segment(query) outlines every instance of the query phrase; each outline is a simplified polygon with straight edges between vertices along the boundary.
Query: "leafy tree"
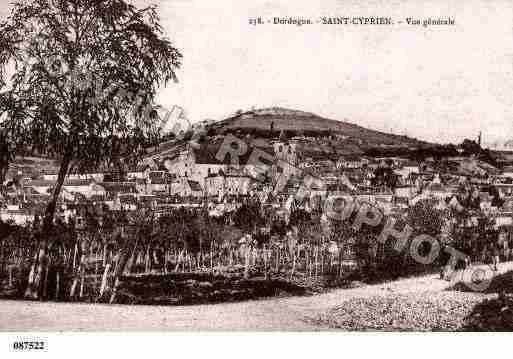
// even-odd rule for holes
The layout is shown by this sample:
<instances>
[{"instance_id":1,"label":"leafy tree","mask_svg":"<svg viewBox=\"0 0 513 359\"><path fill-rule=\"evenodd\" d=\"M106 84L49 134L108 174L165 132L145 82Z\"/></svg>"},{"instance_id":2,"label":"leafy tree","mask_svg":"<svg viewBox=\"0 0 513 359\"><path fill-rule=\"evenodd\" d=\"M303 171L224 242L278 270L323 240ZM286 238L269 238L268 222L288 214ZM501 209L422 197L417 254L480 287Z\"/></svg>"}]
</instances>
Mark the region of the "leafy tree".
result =
<instances>
[{"instance_id":1,"label":"leafy tree","mask_svg":"<svg viewBox=\"0 0 513 359\"><path fill-rule=\"evenodd\" d=\"M475 141L467 139L464 139L460 146L463 150L464 155L479 155L482 151L482 149L480 145Z\"/></svg>"},{"instance_id":2,"label":"leafy tree","mask_svg":"<svg viewBox=\"0 0 513 359\"><path fill-rule=\"evenodd\" d=\"M4 183L9 167L9 163L14 160L15 154L15 150L12 142L9 138L6 132L0 129L0 187Z\"/></svg>"},{"instance_id":3,"label":"leafy tree","mask_svg":"<svg viewBox=\"0 0 513 359\"><path fill-rule=\"evenodd\" d=\"M423 200L418 202L408 209L407 217L407 221L414 231L415 234L426 234L438 239L441 232L444 221L447 216L446 211L436 208L436 200Z\"/></svg>"},{"instance_id":4,"label":"leafy tree","mask_svg":"<svg viewBox=\"0 0 513 359\"><path fill-rule=\"evenodd\" d=\"M139 9L123 0L32 0L25 2L15 2L9 19L0 23L0 74L5 74L8 67L14 68L14 72L1 97L10 99L0 112L6 115L1 124L3 129L16 144L25 143L32 145L40 153L60 158L60 168L56 185L46 209L42 231L47 231L52 224L58 198L66 175L71 166L78 162L98 163L111 155L113 138L127 138L137 134L151 134L154 128L153 100L159 87L176 80L175 70L180 66L181 53L163 35L155 5ZM30 297L37 298L42 268L38 268L34 285L27 292ZM48 244L43 235L39 263L43 262ZM8 82L2 77L0 85Z\"/></svg>"}]
</instances>

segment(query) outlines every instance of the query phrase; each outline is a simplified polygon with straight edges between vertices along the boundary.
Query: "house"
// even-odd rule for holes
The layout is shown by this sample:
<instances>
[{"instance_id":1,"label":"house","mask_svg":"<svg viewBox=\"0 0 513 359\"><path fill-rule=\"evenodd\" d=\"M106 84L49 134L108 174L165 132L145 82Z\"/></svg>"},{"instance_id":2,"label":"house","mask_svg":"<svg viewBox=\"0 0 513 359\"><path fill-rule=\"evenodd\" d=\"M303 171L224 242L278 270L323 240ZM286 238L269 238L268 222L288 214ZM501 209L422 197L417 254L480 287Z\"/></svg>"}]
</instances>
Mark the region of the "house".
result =
<instances>
[{"instance_id":1,"label":"house","mask_svg":"<svg viewBox=\"0 0 513 359\"><path fill-rule=\"evenodd\" d=\"M114 202L114 207L111 209L116 210L133 211L137 209L138 205L138 201L137 197L135 193L124 193L118 192L115 197Z\"/></svg>"},{"instance_id":2,"label":"house","mask_svg":"<svg viewBox=\"0 0 513 359\"><path fill-rule=\"evenodd\" d=\"M502 206L502 210L505 211L513 213L513 197L505 197L507 198L503 198L504 202Z\"/></svg>"},{"instance_id":3,"label":"house","mask_svg":"<svg viewBox=\"0 0 513 359\"><path fill-rule=\"evenodd\" d=\"M169 185L172 180L177 176L170 174L166 171L151 171L148 175L149 184L151 193L169 193Z\"/></svg>"},{"instance_id":4,"label":"house","mask_svg":"<svg viewBox=\"0 0 513 359\"><path fill-rule=\"evenodd\" d=\"M205 184L205 178L211 173L219 173L220 170L227 172L234 166L229 155L225 156L220 162L217 157L221 146L202 146L196 147L189 145L168 155L162 155L164 166L170 174L179 178L184 177L190 180L197 182L203 187ZM254 166L246 164L248 160L251 151L247 151L245 155L240 157L241 162L237 168L242 171L249 174L254 170Z\"/></svg>"},{"instance_id":5,"label":"house","mask_svg":"<svg viewBox=\"0 0 513 359\"><path fill-rule=\"evenodd\" d=\"M454 172L457 174L467 176L479 176L481 177L493 175L499 175L500 171L493 166L483 161L478 159L474 156L469 157L460 156L456 157L449 157L447 161L451 166L455 168Z\"/></svg>"},{"instance_id":6,"label":"house","mask_svg":"<svg viewBox=\"0 0 513 359\"><path fill-rule=\"evenodd\" d=\"M513 179L513 166L505 166L502 171L502 176L506 178Z\"/></svg>"},{"instance_id":7,"label":"house","mask_svg":"<svg viewBox=\"0 0 513 359\"><path fill-rule=\"evenodd\" d=\"M144 179L148 177L149 173L151 170L151 166L147 164L142 164L137 166L130 171L130 169L127 173L127 178L129 181L133 181L139 179Z\"/></svg>"},{"instance_id":8,"label":"house","mask_svg":"<svg viewBox=\"0 0 513 359\"><path fill-rule=\"evenodd\" d=\"M169 194L170 190L170 184L177 176L173 174L170 174L166 171L147 171L145 177L141 178L136 178L135 180L137 191L138 193L151 194Z\"/></svg>"},{"instance_id":9,"label":"house","mask_svg":"<svg viewBox=\"0 0 513 359\"><path fill-rule=\"evenodd\" d=\"M513 218L511 214L512 213L498 213L498 214L494 216L495 222L495 227L500 227L502 226L507 227L511 227L513 224Z\"/></svg>"},{"instance_id":10,"label":"house","mask_svg":"<svg viewBox=\"0 0 513 359\"><path fill-rule=\"evenodd\" d=\"M401 176L402 181L405 183L414 183L412 182L415 177L414 175L416 175L420 173L418 163L417 163L413 161L410 161L406 162L400 167L394 170L394 172Z\"/></svg>"},{"instance_id":11,"label":"house","mask_svg":"<svg viewBox=\"0 0 513 359\"><path fill-rule=\"evenodd\" d=\"M216 173L212 173L208 175L205 179L205 190L206 196L210 197L215 196L223 196L225 192L225 177L221 174Z\"/></svg>"},{"instance_id":12,"label":"house","mask_svg":"<svg viewBox=\"0 0 513 359\"><path fill-rule=\"evenodd\" d=\"M137 187L136 182L103 182L99 184L104 188L106 197L111 199L116 197L119 194L137 194Z\"/></svg>"},{"instance_id":13,"label":"house","mask_svg":"<svg viewBox=\"0 0 513 359\"><path fill-rule=\"evenodd\" d=\"M498 191L500 196L503 197L509 197L513 196L513 184L495 184L493 185Z\"/></svg>"},{"instance_id":14,"label":"house","mask_svg":"<svg viewBox=\"0 0 513 359\"><path fill-rule=\"evenodd\" d=\"M394 193L395 197L409 199L413 197L416 193L417 192L414 186L410 186L406 185L407 186L398 186L394 189Z\"/></svg>"},{"instance_id":15,"label":"house","mask_svg":"<svg viewBox=\"0 0 513 359\"><path fill-rule=\"evenodd\" d=\"M85 180L92 179L96 181L97 182L102 182L104 179L104 174L102 173L88 173L80 174L76 173L78 174L68 174L66 177L67 180ZM45 173L41 176L43 180L56 182L58 178L58 173Z\"/></svg>"},{"instance_id":16,"label":"house","mask_svg":"<svg viewBox=\"0 0 513 359\"><path fill-rule=\"evenodd\" d=\"M62 188L63 192L72 193L78 193L88 198L94 195L105 195L106 192L104 187L96 182L94 179L90 178L88 179L65 179ZM33 180L25 183L25 187L29 187L32 189L29 191L34 191L40 194L45 195L49 195L55 186L56 181L50 180Z\"/></svg>"},{"instance_id":17,"label":"house","mask_svg":"<svg viewBox=\"0 0 513 359\"><path fill-rule=\"evenodd\" d=\"M182 197L189 197L200 198L204 196L203 190L199 182L189 179L186 177L180 177L170 184L170 195L176 195Z\"/></svg>"},{"instance_id":18,"label":"house","mask_svg":"<svg viewBox=\"0 0 513 359\"><path fill-rule=\"evenodd\" d=\"M293 166L298 166L298 153L297 155L298 147L296 141L289 141L283 138L279 140L272 142L274 154L275 159L284 161L289 164Z\"/></svg>"},{"instance_id":19,"label":"house","mask_svg":"<svg viewBox=\"0 0 513 359\"><path fill-rule=\"evenodd\" d=\"M250 194L256 181L252 177L239 172L231 172L227 174L222 171L216 174L209 174L205 180L205 194L210 197L215 196L219 198L222 198L227 195L240 196L246 196Z\"/></svg>"},{"instance_id":20,"label":"house","mask_svg":"<svg viewBox=\"0 0 513 359\"><path fill-rule=\"evenodd\" d=\"M336 168L339 169L354 169L361 168L370 164L370 163L369 159L362 157L354 155L349 155L345 156L341 156L336 163Z\"/></svg>"},{"instance_id":21,"label":"house","mask_svg":"<svg viewBox=\"0 0 513 359\"><path fill-rule=\"evenodd\" d=\"M46 201L49 199L50 195L47 193L41 193L34 189L33 187L29 186L25 186L23 189L26 198L35 200Z\"/></svg>"},{"instance_id":22,"label":"house","mask_svg":"<svg viewBox=\"0 0 513 359\"><path fill-rule=\"evenodd\" d=\"M157 208L158 200L157 196L155 195L149 195L143 194L145 195L139 195L138 198L138 207L146 208L154 210Z\"/></svg>"},{"instance_id":23,"label":"house","mask_svg":"<svg viewBox=\"0 0 513 359\"><path fill-rule=\"evenodd\" d=\"M24 210L18 209L8 209L6 210L0 210L0 220L4 222L12 222L18 225L23 226L28 224L34 221L34 217L35 216Z\"/></svg>"},{"instance_id":24,"label":"house","mask_svg":"<svg viewBox=\"0 0 513 359\"><path fill-rule=\"evenodd\" d=\"M379 163L379 167L389 167L395 169L402 168L406 163L411 162L407 159L398 157L380 157L374 159Z\"/></svg>"}]
</instances>

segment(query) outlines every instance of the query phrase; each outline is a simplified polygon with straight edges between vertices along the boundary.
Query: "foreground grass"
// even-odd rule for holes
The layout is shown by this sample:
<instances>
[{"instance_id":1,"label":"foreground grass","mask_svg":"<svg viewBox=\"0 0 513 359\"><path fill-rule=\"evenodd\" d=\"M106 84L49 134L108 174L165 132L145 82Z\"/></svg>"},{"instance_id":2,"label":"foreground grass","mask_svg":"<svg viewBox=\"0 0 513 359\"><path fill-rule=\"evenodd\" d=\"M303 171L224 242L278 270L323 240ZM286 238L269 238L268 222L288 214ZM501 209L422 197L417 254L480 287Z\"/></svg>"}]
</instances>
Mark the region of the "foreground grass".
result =
<instances>
[{"instance_id":1,"label":"foreground grass","mask_svg":"<svg viewBox=\"0 0 513 359\"><path fill-rule=\"evenodd\" d=\"M513 331L513 272L508 272L494 278L490 287L484 293L477 293L466 290L459 284L442 291L431 291L397 294L392 292L382 295L352 298L342 304L323 314L318 319L318 324L334 329L351 330L394 331L402 330L413 331Z\"/></svg>"},{"instance_id":2,"label":"foreground grass","mask_svg":"<svg viewBox=\"0 0 513 359\"><path fill-rule=\"evenodd\" d=\"M439 292L426 292L422 293L390 295L386 296L377 296L365 298L354 298L335 308L320 317L320 321L330 328L348 330L408 330L421 331L444 330L460 330L466 326L466 319L472 312L474 307L484 299L482 294Z\"/></svg>"}]
</instances>

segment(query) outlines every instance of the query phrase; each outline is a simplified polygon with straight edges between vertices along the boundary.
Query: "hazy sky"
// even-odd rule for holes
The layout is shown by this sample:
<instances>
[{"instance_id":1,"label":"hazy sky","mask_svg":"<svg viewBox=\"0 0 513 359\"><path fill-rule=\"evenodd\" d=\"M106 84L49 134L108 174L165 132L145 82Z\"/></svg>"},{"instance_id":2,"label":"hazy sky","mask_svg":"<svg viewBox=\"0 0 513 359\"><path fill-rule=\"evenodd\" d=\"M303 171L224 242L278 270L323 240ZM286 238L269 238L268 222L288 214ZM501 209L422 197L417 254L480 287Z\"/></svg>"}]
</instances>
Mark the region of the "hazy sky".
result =
<instances>
[{"instance_id":1,"label":"hazy sky","mask_svg":"<svg viewBox=\"0 0 513 359\"><path fill-rule=\"evenodd\" d=\"M165 106L182 105L193 121L209 118L220 119L240 109L255 107L280 106L311 111L330 118L345 120L376 129L402 133L438 142L458 141L465 137L475 137L481 128L485 140L513 137L513 1L467 0L441 1L344 1L326 0L321 2L297 0L250 1L232 0L135 0L137 4L156 3L160 8L162 23L168 36L184 55L182 68L178 72L180 83L163 88L158 100ZM257 17L307 17L315 21L322 16L391 16L396 23L407 18L450 17L455 19L455 26L409 26L405 24L389 26L332 26L316 24L311 26L271 25L249 26L248 18Z\"/></svg>"},{"instance_id":2,"label":"hazy sky","mask_svg":"<svg viewBox=\"0 0 513 359\"><path fill-rule=\"evenodd\" d=\"M183 104L192 119L220 118L240 108L278 105L311 111L336 119L343 119L374 128L403 132L430 140L459 140L467 136L475 136L481 128L486 139L513 136L513 1L322 1L322 5L317 1L243 1L163 0L159 3L165 28L183 54L183 67L179 73L180 84L162 91L161 102L166 105ZM457 24L451 27L375 26L308 26L274 25L250 26L247 18L256 16L269 17L284 16L317 18L321 16L389 16L398 21L406 18L453 17Z\"/></svg>"}]
</instances>

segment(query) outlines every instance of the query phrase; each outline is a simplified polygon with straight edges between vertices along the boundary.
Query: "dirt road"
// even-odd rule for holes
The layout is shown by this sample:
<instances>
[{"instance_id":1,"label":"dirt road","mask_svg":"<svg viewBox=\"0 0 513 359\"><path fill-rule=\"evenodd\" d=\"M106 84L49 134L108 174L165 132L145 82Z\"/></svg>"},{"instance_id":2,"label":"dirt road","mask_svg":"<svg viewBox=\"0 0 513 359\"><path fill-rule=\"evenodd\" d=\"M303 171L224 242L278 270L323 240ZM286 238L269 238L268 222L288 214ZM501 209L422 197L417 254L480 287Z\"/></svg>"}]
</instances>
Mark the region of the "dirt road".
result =
<instances>
[{"instance_id":1,"label":"dirt road","mask_svg":"<svg viewBox=\"0 0 513 359\"><path fill-rule=\"evenodd\" d=\"M352 289L339 289L325 294L301 297L281 298L234 303L188 306L139 306L69 303L62 303L14 301L0 301L0 331L23 330L45 331L68 330L78 331L83 330L160 330L323 330L314 319L323 313L351 298L381 295L443 291L453 284L439 279L439 275L428 275L415 278L403 279L384 284L364 286ZM513 262L500 264L499 274L513 270Z\"/></svg>"}]
</instances>

